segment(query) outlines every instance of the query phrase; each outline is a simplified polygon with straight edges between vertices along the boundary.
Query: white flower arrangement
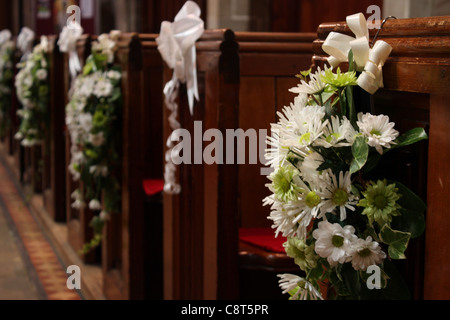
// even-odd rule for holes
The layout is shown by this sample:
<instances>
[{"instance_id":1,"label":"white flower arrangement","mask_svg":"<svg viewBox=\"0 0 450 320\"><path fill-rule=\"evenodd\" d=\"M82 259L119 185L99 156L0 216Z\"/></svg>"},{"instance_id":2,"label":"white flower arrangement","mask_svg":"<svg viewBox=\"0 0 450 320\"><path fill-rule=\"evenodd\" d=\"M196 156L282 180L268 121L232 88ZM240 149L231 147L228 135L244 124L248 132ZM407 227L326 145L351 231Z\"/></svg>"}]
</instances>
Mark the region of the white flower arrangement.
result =
<instances>
[{"instance_id":1,"label":"white flower arrangement","mask_svg":"<svg viewBox=\"0 0 450 320\"><path fill-rule=\"evenodd\" d=\"M20 130L16 133L15 138L21 140L21 144L26 147L31 147L42 143L49 120L48 107L50 95L49 70L49 54L52 49L47 38L43 36L40 43L34 47L32 52L25 61L18 64L20 70L16 76L15 83L17 97L23 108L16 112L21 119Z\"/></svg>"},{"instance_id":2,"label":"white flower arrangement","mask_svg":"<svg viewBox=\"0 0 450 320\"><path fill-rule=\"evenodd\" d=\"M409 239L417 237L424 231L424 212L427 206L403 184L383 179L372 181L369 175L383 155L392 150L426 139L427 135L422 128L417 128L400 135L388 116L359 112L353 98L353 90L360 90L352 50L348 50L349 72L343 72L338 68L301 72L301 83L290 91L298 95L291 104L278 113L279 121L272 125L272 136L268 138L267 161L274 171L269 177L270 182L266 185L272 193L262 204L272 206L269 218L272 222L276 237L280 235L287 238L285 245L286 252L295 262L306 276L280 275L280 285L284 293L289 293L292 299L323 299L320 289L322 283L328 283L327 298L348 299L368 299L378 297L405 297L409 288L400 285L391 260L404 259ZM367 278L366 271L372 265L380 267L382 278L382 290L370 291L364 282Z\"/></svg>"},{"instance_id":3,"label":"white flower arrangement","mask_svg":"<svg viewBox=\"0 0 450 320\"><path fill-rule=\"evenodd\" d=\"M14 81L14 59L15 45L13 41L11 41L11 33L7 30L3 30L0 34L0 139L4 137L10 126L11 119L10 118L11 98Z\"/></svg>"},{"instance_id":4,"label":"white flower arrangement","mask_svg":"<svg viewBox=\"0 0 450 320\"><path fill-rule=\"evenodd\" d=\"M115 43L116 36L100 35L99 42L93 43L93 52L88 58L82 74L77 77L73 86L72 97L66 108L66 124L71 138L71 158L69 167L73 180L82 180L84 193L77 189L72 196L73 202L72 207L76 209L88 208L99 213L91 223L94 229L95 237L90 243L85 244L84 253L99 245L101 238L101 230L110 213L118 213L120 185L114 174L117 169L119 159L120 125L120 118L122 102L121 83L121 73L119 69L111 65L114 57Z\"/></svg>"}]
</instances>

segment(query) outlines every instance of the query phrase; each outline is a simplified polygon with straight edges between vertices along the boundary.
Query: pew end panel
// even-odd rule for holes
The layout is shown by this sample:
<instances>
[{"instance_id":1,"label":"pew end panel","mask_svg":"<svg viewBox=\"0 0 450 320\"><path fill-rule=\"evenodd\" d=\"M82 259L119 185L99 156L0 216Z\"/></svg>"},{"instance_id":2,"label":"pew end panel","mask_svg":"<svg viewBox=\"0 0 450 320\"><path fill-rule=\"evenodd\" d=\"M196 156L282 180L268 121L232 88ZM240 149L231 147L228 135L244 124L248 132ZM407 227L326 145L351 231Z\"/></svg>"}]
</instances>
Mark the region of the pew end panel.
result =
<instances>
[{"instance_id":1,"label":"pew end panel","mask_svg":"<svg viewBox=\"0 0 450 320\"><path fill-rule=\"evenodd\" d=\"M120 169L121 191L121 211L106 223L102 240L104 288L105 295L112 299L162 299L162 272L162 209L161 190L156 190L154 196L147 196L144 190L145 183L150 181L158 182L163 179L163 133L162 129L163 97L163 64L155 41L157 34L121 34L116 55L116 64L122 69L122 92L123 96L121 161Z\"/></svg>"},{"instance_id":2,"label":"pew end panel","mask_svg":"<svg viewBox=\"0 0 450 320\"><path fill-rule=\"evenodd\" d=\"M65 55L59 51L59 47L57 44L58 38L52 35L49 39L52 44L53 49L50 55L50 79L51 97L49 102L50 124L45 142L42 149L43 158L42 187L44 206L46 211L53 220L57 222L66 222L66 181L65 150L65 139L64 135L65 123L65 101L67 101L66 95L68 91L68 79L64 79L67 75L64 71L66 66Z\"/></svg>"},{"instance_id":3,"label":"pew end panel","mask_svg":"<svg viewBox=\"0 0 450 320\"><path fill-rule=\"evenodd\" d=\"M236 165L224 165L215 163L211 165L201 164L197 159L197 164L183 164L177 167L177 178L181 185L181 193L177 195L164 194L164 295L166 299L224 299L235 298L238 292L237 267L237 229L238 225L237 188L238 178ZM189 111L186 93L186 87L182 84L178 101L179 107L179 120L183 129L187 129L194 138L194 122L201 123L203 133L209 129L217 129L224 133L228 129L237 129L238 123L236 116L239 102L239 65L237 47L232 30L206 30L197 43L197 68L200 100L195 103L193 117ZM166 65L164 73L164 83L168 82L172 77L172 72ZM165 140L169 137L171 130L166 120L164 124ZM203 149L206 145L202 140L196 147ZM165 108L165 119L170 116Z\"/></svg>"}]
</instances>

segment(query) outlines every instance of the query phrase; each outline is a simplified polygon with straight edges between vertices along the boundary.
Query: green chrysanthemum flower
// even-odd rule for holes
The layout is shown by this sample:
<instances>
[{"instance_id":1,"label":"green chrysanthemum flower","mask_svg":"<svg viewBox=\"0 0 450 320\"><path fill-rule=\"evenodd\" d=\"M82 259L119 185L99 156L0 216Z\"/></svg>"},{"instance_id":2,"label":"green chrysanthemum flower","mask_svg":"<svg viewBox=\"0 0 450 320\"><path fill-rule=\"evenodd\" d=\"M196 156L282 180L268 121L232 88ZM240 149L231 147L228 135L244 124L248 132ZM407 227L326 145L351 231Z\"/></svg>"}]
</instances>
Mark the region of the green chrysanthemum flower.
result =
<instances>
[{"instance_id":1,"label":"green chrysanthemum flower","mask_svg":"<svg viewBox=\"0 0 450 320\"><path fill-rule=\"evenodd\" d=\"M332 69L327 69L321 77L321 80L325 83L329 85L330 85L330 89L333 91L339 88L341 88L349 86L356 86L357 84L357 79L355 71L342 73L339 67L336 72L334 74Z\"/></svg>"},{"instance_id":2,"label":"green chrysanthemum flower","mask_svg":"<svg viewBox=\"0 0 450 320\"><path fill-rule=\"evenodd\" d=\"M269 178L272 182L272 187L276 197L281 201L286 202L292 201L297 199L299 188L293 181L295 173L294 169L284 167L280 167L278 170L271 174L270 178Z\"/></svg>"},{"instance_id":3,"label":"green chrysanthemum flower","mask_svg":"<svg viewBox=\"0 0 450 320\"><path fill-rule=\"evenodd\" d=\"M296 238L288 238L288 241L284 243L284 247L287 255L292 258L293 258L295 263L304 271L310 270L315 268L317 264L318 257L315 253L314 246L308 246L303 240Z\"/></svg>"},{"instance_id":4,"label":"green chrysanthemum flower","mask_svg":"<svg viewBox=\"0 0 450 320\"><path fill-rule=\"evenodd\" d=\"M365 198L359 201L358 206L365 208L362 213L368 217L370 223L376 222L381 226L392 221L392 217L400 215L399 209L402 207L397 202L401 195L397 193L398 189L394 184L387 185L386 180L376 182L378 183L372 182L367 186L366 191L362 193Z\"/></svg>"}]
</instances>

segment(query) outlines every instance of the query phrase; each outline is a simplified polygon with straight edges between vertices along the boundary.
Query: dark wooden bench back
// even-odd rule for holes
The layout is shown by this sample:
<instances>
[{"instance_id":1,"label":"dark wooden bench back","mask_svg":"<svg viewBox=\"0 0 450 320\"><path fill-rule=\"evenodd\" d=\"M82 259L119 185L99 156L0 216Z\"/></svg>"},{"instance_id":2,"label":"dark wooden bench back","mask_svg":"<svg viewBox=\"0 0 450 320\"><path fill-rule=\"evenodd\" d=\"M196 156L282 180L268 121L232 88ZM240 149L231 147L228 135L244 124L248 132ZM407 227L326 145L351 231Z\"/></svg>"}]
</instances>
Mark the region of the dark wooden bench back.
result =
<instances>
[{"instance_id":1,"label":"dark wooden bench back","mask_svg":"<svg viewBox=\"0 0 450 320\"><path fill-rule=\"evenodd\" d=\"M122 90L123 98L122 129L121 188L121 212L112 216L106 225L102 245L102 260L105 296L112 299L162 299L162 221L162 206L145 206L146 197L143 190L143 179L163 179L163 115L163 65L155 41L157 35L153 34L122 34L118 42L118 49L116 55L116 64L120 66L122 71Z\"/></svg>"},{"instance_id":2,"label":"dark wooden bench back","mask_svg":"<svg viewBox=\"0 0 450 320\"><path fill-rule=\"evenodd\" d=\"M295 87L299 82L295 75L310 68L312 63L312 43L317 36L313 33L265 33L237 32L236 37L239 47L240 69L239 128L244 129L267 130L267 134L270 135L270 124L277 122L277 111L281 111L284 106L288 106L293 101L295 94L288 92L290 88ZM268 182L267 177L261 174L261 170L264 166L260 161L265 159L259 159L257 165L251 164L247 154L246 164L239 166L239 197L240 227L247 228L270 228L271 224L267 218L270 213L270 207L262 207L262 200L271 193L265 186ZM264 155L265 139L259 136L263 144L258 146L258 152Z\"/></svg>"},{"instance_id":3,"label":"dark wooden bench back","mask_svg":"<svg viewBox=\"0 0 450 320\"><path fill-rule=\"evenodd\" d=\"M166 277L166 282L173 291L166 292L170 298L220 299L239 298L239 228L270 228L268 208L263 208L262 201L268 193L266 186L267 178L260 173L266 161L250 164L248 139L246 143L246 164L237 165L237 139L234 143L234 164L209 165L205 164L182 165L178 167L178 175L182 190L180 195L173 196L165 195L164 208L166 265L174 269ZM184 90L179 100L181 125L190 132L194 144L194 121L201 121L203 132L211 128L220 130L224 138L224 149L227 143L226 130L253 129L259 134L259 129L265 129L270 135L270 124L276 122L276 112L292 102L295 95L287 92L299 82L295 77L300 71L309 69L312 62L312 43L316 34L255 33L208 30L197 43L197 61L200 95L200 100L195 107L194 116L190 115ZM166 81L172 77L172 70L166 70ZM258 147L264 150L266 146L264 137ZM203 143L202 148L206 147L209 143Z\"/></svg>"}]
</instances>

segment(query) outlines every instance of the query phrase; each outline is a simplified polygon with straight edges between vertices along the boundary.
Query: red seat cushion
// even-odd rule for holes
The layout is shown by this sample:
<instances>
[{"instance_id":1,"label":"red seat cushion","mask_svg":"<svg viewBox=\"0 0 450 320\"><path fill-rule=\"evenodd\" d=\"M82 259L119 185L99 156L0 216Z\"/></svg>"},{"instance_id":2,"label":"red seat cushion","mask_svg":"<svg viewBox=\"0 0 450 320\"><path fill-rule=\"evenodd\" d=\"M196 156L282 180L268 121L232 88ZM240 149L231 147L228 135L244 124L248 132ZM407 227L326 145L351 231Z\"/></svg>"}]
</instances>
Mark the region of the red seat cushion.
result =
<instances>
[{"instance_id":1,"label":"red seat cushion","mask_svg":"<svg viewBox=\"0 0 450 320\"><path fill-rule=\"evenodd\" d=\"M269 228L241 228L239 231L239 239L244 242L266 250L271 252L280 253L286 253L282 244L286 242L286 238L279 236L275 239L275 233L273 229Z\"/></svg>"},{"instance_id":2,"label":"red seat cushion","mask_svg":"<svg viewBox=\"0 0 450 320\"><path fill-rule=\"evenodd\" d=\"M162 192L164 189L164 180L155 180L149 179L143 181L143 188L147 196L152 196Z\"/></svg>"}]
</instances>

